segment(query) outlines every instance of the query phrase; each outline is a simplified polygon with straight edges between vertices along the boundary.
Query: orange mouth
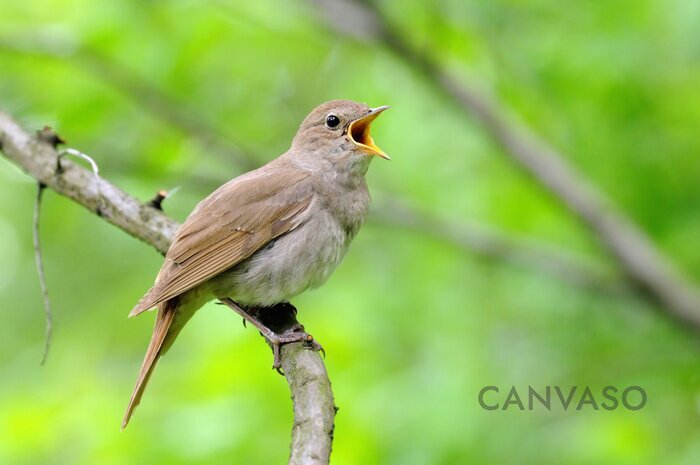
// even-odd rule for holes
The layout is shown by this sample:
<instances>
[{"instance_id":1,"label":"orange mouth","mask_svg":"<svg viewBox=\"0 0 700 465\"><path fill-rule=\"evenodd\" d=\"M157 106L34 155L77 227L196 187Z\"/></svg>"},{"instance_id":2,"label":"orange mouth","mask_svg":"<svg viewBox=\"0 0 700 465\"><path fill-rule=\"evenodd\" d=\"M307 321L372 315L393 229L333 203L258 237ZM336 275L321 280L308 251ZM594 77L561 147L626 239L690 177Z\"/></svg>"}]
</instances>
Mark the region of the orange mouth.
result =
<instances>
[{"instance_id":1,"label":"orange mouth","mask_svg":"<svg viewBox=\"0 0 700 465\"><path fill-rule=\"evenodd\" d=\"M351 140L360 148L371 155L376 155L388 160L391 158L383 152L378 146L376 146L370 134L370 125L379 114L389 108L388 106L383 106L381 107L373 108L368 114L350 123L348 130Z\"/></svg>"}]
</instances>

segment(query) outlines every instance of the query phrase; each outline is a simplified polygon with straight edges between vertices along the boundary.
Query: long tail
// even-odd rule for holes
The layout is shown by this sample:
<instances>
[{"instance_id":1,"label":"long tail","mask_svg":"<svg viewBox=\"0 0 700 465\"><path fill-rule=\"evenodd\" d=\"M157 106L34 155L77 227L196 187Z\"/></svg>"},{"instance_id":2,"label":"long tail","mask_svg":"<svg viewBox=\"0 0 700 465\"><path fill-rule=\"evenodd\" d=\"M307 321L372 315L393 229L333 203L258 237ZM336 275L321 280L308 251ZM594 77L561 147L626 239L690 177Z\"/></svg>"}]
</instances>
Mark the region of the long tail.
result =
<instances>
[{"instance_id":1,"label":"long tail","mask_svg":"<svg viewBox=\"0 0 700 465\"><path fill-rule=\"evenodd\" d=\"M180 328L171 328L173 321L178 310L177 300L170 300L159 305L156 321L152 337L150 342L133 392L122 422L121 429L123 430L127 425L135 408L139 403L146 386L158 360L172 343L174 336L176 336ZM164 345L165 339L171 333L168 343Z\"/></svg>"}]
</instances>

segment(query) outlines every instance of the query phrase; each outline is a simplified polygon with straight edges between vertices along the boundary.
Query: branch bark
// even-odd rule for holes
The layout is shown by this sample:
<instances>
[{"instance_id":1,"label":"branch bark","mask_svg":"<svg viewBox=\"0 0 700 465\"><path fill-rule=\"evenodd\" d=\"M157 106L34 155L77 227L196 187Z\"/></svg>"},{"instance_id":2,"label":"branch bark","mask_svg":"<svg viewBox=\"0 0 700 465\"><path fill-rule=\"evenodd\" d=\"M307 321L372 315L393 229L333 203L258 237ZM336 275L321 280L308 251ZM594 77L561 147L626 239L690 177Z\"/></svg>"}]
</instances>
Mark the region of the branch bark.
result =
<instances>
[{"instance_id":1,"label":"branch bark","mask_svg":"<svg viewBox=\"0 0 700 465\"><path fill-rule=\"evenodd\" d=\"M130 235L153 247L164 255L179 224L158 209L140 202L104 179L97 180L92 172L63 158L58 167L58 154L52 146L33 137L26 132L7 114L0 112L0 148L4 155L35 180L74 201ZM289 463L296 465L324 465L329 463L335 408L330 382L321 357L316 351L307 349L303 343L295 343L284 346L281 353L283 370L292 394L294 413L290 459ZM289 314L288 319L278 330L282 331L299 325L293 314Z\"/></svg>"},{"instance_id":2,"label":"branch bark","mask_svg":"<svg viewBox=\"0 0 700 465\"><path fill-rule=\"evenodd\" d=\"M680 322L700 331L700 291L660 252L642 229L630 218L614 206L604 193L566 161L566 157L523 125L495 100L466 83L457 80L428 54L414 46L384 15L372 0L312 0L323 13L333 29L362 40L372 39L380 43L422 76L428 84L480 124L507 157L533 177L576 215L598 238L600 242L613 256L628 279L658 303L663 310Z\"/></svg>"}]
</instances>

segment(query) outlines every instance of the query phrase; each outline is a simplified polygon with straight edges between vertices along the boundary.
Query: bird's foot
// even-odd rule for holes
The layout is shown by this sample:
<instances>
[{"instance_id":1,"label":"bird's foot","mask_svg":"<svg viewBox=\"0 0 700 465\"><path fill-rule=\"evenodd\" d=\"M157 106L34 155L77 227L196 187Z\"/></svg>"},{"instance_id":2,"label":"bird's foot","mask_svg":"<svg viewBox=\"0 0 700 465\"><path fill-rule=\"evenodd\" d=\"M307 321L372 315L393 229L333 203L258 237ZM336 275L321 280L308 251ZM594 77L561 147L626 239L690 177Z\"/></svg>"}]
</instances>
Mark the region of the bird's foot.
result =
<instances>
[{"instance_id":1,"label":"bird's foot","mask_svg":"<svg viewBox=\"0 0 700 465\"><path fill-rule=\"evenodd\" d=\"M246 308L242 307L229 298L221 298L220 301L238 313L244 320L244 326L246 321L253 325L267 341L273 352L273 364L272 368L283 374L281 370L281 345L297 342L303 342L310 348L322 353L325 359L325 350L312 336L305 331L303 326L296 319L296 307L286 302L278 304L273 307L263 308Z\"/></svg>"},{"instance_id":2,"label":"bird's foot","mask_svg":"<svg viewBox=\"0 0 700 465\"><path fill-rule=\"evenodd\" d=\"M279 335L274 333L269 337L263 334L273 351L273 364L272 368L281 374L285 374L281 371L281 345L297 342L303 342L310 348L322 353L322 354L325 359L325 351L321 344L316 341L311 335L302 330L303 331L287 332Z\"/></svg>"}]
</instances>

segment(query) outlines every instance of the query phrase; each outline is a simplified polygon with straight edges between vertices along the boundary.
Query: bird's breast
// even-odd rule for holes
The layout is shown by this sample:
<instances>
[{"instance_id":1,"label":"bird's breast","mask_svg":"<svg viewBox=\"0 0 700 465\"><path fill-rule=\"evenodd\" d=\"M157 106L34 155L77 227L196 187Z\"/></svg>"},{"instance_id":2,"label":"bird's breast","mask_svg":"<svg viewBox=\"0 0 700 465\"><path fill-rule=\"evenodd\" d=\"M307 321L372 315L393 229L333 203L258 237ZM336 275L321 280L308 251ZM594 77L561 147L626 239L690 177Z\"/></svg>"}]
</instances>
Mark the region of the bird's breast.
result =
<instances>
[{"instance_id":1,"label":"bird's breast","mask_svg":"<svg viewBox=\"0 0 700 465\"><path fill-rule=\"evenodd\" d=\"M230 297L241 304L255 306L269 306L288 300L309 288L316 288L324 283L342 260L352 239L364 218L349 223L341 220L329 210L314 204L315 211L311 211L305 222L293 230L273 240L250 257L212 280L214 292L218 297Z\"/></svg>"}]
</instances>

